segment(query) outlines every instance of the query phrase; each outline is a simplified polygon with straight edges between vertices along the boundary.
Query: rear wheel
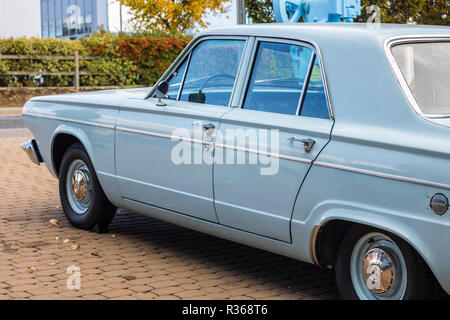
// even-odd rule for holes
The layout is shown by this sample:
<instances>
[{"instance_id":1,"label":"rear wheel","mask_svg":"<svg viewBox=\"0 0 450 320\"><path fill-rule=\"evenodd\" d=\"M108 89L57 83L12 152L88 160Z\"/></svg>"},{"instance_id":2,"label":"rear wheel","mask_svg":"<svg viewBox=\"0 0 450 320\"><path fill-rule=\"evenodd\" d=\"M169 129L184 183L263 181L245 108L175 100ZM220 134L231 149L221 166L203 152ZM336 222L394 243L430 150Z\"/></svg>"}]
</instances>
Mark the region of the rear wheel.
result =
<instances>
[{"instance_id":1,"label":"rear wheel","mask_svg":"<svg viewBox=\"0 0 450 320\"><path fill-rule=\"evenodd\" d=\"M90 159L82 144L76 143L67 150L63 158L59 175L59 185L60 197L63 209L70 223L74 226L81 229L88 230L98 226L100 230L106 230L115 215L116 209L109 201L106 197L102 189Z\"/></svg>"},{"instance_id":2,"label":"rear wheel","mask_svg":"<svg viewBox=\"0 0 450 320\"><path fill-rule=\"evenodd\" d=\"M340 245L336 265L336 277L339 290L343 299L354 300L413 300L430 298L434 285L432 276L425 263L410 245L396 236L387 232L366 227L357 226L349 230Z\"/></svg>"}]
</instances>

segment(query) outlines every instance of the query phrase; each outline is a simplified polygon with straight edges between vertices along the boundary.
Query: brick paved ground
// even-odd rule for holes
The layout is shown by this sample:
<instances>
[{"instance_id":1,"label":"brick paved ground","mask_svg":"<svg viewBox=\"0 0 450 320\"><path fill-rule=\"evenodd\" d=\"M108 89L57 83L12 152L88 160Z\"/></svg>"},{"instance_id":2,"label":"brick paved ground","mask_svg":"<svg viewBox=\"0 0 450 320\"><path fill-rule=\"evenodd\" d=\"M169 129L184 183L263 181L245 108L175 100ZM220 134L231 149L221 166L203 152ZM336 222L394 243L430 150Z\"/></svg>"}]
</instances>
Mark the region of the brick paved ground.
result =
<instances>
[{"instance_id":1,"label":"brick paved ground","mask_svg":"<svg viewBox=\"0 0 450 320\"><path fill-rule=\"evenodd\" d=\"M209 236L129 212L119 211L111 227L111 234L100 235L76 229L69 225L61 209L57 189L57 180L52 177L44 166L39 167L32 164L18 146L30 134L22 129L0 130L0 299L200 299L338 299L333 273L293 260ZM68 290L66 284L68 276L65 269L73 264L81 268L81 290L76 291ZM60 226L48 226L49 219L59 219ZM79 250L69 251L72 245L79 245Z\"/></svg>"}]
</instances>

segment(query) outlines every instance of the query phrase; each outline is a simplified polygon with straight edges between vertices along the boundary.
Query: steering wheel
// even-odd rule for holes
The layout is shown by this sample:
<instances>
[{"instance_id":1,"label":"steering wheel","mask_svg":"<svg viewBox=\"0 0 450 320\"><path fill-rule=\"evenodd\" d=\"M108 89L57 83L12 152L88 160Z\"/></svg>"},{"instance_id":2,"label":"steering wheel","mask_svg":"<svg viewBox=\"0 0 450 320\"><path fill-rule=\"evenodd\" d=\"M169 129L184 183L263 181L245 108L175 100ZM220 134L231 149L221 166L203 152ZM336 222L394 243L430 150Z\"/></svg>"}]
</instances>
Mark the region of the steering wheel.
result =
<instances>
[{"instance_id":1,"label":"steering wheel","mask_svg":"<svg viewBox=\"0 0 450 320\"><path fill-rule=\"evenodd\" d=\"M210 77L204 81L199 90L200 91L202 91L211 80L218 78L230 78L234 81L236 77L228 74L222 73L221 74L217 74Z\"/></svg>"}]
</instances>

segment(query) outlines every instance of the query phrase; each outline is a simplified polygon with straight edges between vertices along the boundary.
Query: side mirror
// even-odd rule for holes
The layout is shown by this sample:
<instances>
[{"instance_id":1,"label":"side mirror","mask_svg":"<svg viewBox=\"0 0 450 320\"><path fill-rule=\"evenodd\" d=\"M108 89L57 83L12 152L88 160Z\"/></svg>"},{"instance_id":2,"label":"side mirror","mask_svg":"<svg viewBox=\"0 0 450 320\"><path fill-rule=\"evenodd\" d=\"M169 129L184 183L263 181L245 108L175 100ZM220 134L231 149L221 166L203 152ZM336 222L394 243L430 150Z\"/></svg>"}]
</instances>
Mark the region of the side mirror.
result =
<instances>
[{"instance_id":1,"label":"side mirror","mask_svg":"<svg viewBox=\"0 0 450 320\"><path fill-rule=\"evenodd\" d=\"M163 101L162 103L162 98L164 98L169 90L169 84L167 81L163 81L158 85L157 89L156 96L158 99L157 106L166 106L167 104L166 105Z\"/></svg>"}]
</instances>

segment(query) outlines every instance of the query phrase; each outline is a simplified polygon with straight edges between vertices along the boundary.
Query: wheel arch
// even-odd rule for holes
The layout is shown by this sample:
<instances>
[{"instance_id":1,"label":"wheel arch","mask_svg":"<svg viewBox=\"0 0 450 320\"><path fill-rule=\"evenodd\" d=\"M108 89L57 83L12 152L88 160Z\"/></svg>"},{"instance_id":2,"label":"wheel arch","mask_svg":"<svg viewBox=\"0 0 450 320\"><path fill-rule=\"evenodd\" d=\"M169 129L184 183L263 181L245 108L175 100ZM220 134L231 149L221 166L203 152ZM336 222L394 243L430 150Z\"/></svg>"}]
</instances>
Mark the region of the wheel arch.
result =
<instances>
[{"instance_id":1,"label":"wheel arch","mask_svg":"<svg viewBox=\"0 0 450 320\"><path fill-rule=\"evenodd\" d=\"M59 172L63 157L68 148L75 143L79 143L82 144L91 160L92 164L95 169L95 157L92 148L91 144L86 134L80 129L76 128L66 125L62 125L57 128L54 132L52 137L51 148L51 161L52 169L57 177L59 176Z\"/></svg>"},{"instance_id":2,"label":"wheel arch","mask_svg":"<svg viewBox=\"0 0 450 320\"><path fill-rule=\"evenodd\" d=\"M419 232L410 226L400 223L398 219L386 217L387 216L380 217L375 221L373 215L362 211L358 214L355 212L335 212L325 217L312 229L310 239L310 252L311 258L316 264L325 268L332 269L336 261L338 249L343 238L347 231L354 226L368 227L391 233L409 244L424 261L437 281L438 281L443 288L445 284L441 282L438 271L431 262L435 259L430 255L431 249L421 237Z\"/></svg>"},{"instance_id":3,"label":"wheel arch","mask_svg":"<svg viewBox=\"0 0 450 320\"><path fill-rule=\"evenodd\" d=\"M427 262L428 255L424 254L428 248L424 241L412 241L412 239L420 239L416 232L408 226L401 226L398 220L390 219L386 219L386 217L378 217L377 221L372 221L367 213L363 218L351 213L341 214L334 213L324 219L314 227L311 236L311 251L315 253L316 260L322 266L328 266L322 262L328 259L324 259L319 252L322 245L329 245L329 249L322 250L322 255L333 250L337 250L341 240L347 231L354 226L364 226L388 232L397 236L406 242ZM326 242L332 241L333 246Z\"/></svg>"}]
</instances>

